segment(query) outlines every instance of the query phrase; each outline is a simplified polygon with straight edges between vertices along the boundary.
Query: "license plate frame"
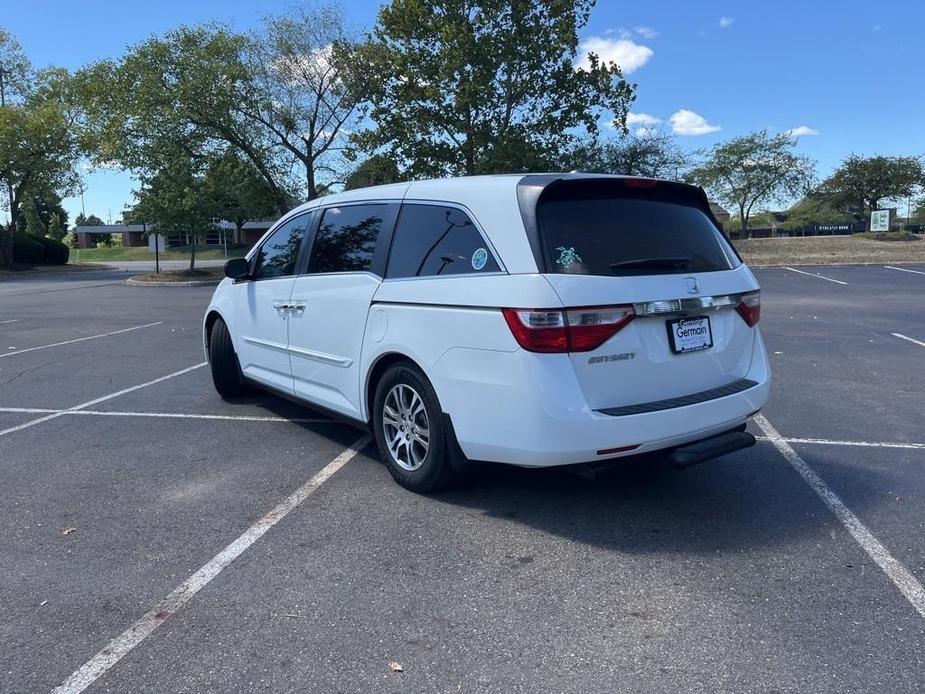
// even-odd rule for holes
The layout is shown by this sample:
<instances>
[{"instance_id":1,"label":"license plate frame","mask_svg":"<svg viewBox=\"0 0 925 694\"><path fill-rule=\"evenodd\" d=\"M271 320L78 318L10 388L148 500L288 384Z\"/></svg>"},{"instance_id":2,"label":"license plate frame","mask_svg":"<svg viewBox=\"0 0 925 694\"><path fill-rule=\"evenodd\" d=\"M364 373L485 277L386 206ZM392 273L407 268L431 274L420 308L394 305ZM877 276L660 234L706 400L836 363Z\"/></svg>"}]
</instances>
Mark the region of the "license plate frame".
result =
<instances>
[{"instance_id":1,"label":"license plate frame","mask_svg":"<svg viewBox=\"0 0 925 694\"><path fill-rule=\"evenodd\" d=\"M710 317L705 315L686 317L665 320L669 346L673 354L685 354L705 351L712 348L714 344ZM700 327L706 327L706 336L699 333L679 336L677 328L683 324L690 324L692 329L697 330L696 323L700 323Z\"/></svg>"}]
</instances>

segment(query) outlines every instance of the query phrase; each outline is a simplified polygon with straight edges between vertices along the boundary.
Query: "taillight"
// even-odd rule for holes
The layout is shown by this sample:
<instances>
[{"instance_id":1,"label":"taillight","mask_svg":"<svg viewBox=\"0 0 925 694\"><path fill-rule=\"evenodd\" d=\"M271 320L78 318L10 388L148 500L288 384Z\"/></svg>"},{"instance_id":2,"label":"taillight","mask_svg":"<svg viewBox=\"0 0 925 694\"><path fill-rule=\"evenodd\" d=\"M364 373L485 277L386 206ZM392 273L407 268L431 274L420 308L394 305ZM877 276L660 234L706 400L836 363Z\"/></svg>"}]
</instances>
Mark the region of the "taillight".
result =
<instances>
[{"instance_id":1,"label":"taillight","mask_svg":"<svg viewBox=\"0 0 925 694\"><path fill-rule=\"evenodd\" d=\"M753 327L759 322L760 316L760 290L751 292L741 295L738 303L736 309L748 326Z\"/></svg>"},{"instance_id":2,"label":"taillight","mask_svg":"<svg viewBox=\"0 0 925 694\"><path fill-rule=\"evenodd\" d=\"M519 345L528 351L548 353L581 352L594 350L618 332L636 316L631 305L572 308L562 310L550 309L523 309L505 308L501 311Z\"/></svg>"}]
</instances>

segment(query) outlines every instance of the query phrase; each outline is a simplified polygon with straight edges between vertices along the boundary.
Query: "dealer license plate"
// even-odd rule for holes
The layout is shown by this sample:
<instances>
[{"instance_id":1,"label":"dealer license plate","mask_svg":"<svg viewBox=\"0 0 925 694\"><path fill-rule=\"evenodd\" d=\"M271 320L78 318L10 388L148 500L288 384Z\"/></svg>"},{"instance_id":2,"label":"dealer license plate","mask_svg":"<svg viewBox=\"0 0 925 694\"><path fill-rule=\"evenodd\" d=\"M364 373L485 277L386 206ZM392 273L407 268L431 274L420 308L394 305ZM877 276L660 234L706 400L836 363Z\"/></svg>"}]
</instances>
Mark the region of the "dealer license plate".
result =
<instances>
[{"instance_id":1,"label":"dealer license plate","mask_svg":"<svg viewBox=\"0 0 925 694\"><path fill-rule=\"evenodd\" d=\"M711 348L713 344L713 339L710 318L706 316L698 316L666 321L671 349L676 354L701 351Z\"/></svg>"}]
</instances>

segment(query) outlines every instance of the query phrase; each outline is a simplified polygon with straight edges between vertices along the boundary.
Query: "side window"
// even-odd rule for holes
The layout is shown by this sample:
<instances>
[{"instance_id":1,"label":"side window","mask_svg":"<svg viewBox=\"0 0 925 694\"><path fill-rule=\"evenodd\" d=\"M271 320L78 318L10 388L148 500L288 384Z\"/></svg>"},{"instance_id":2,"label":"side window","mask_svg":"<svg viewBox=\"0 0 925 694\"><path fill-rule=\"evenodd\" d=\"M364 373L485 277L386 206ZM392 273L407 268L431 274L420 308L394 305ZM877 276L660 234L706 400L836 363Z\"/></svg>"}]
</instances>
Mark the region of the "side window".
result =
<instances>
[{"instance_id":1,"label":"side window","mask_svg":"<svg viewBox=\"0 0 925 694\"><path fill-rule=\"evenodd\" d=\"M313 245L308 270L309 274L354 271L371 271L378 237L390 215L394 216L387 204L364 204L325 208Z\"/></svg>"},{"instance_id":2,"label":"side window","mask_svg":"<svg viewBox=\"0 0 925 694\"><path fill-rule=\"evenodd\" d=\"M257 279L289 276L294 274L302 241L309 226L313 215L309 213L296 217L279 227L261 246L257 253L253 277Z\"/></svg>"},{"instance_id":3,"label":"side window","mask_svg":"<svg viewBox=\"0 0 925 694\"><path fill-rule=\"evenodd\" d=\"M460 209L436 205L404 204L401 209L391 248L387 277L393 278L497 272L500 268L471 219Z\"/></svg>"}]
</instances>

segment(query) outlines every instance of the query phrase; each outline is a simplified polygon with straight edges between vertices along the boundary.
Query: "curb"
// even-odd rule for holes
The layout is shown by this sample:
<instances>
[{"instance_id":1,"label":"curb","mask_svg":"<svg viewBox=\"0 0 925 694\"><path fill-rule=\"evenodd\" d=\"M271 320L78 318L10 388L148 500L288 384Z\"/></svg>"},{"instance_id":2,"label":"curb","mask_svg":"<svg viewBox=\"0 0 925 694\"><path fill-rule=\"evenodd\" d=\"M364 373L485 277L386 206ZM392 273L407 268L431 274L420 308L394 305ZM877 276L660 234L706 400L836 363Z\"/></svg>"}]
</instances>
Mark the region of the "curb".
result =
<instances>
[{"instance_id":1,"label":"curb","mask_svg":"<svg viewBox=\"0 0 925 694\"><path fill-rule=\"evenodd\" d=\"M126 284L131 286L152 287L191 287L214 286L218 285L222 279L210 280L171 281L162 282L160 281L146 281L133 278L129 278L125 280Z\"/></svg>"}]
</instances>

